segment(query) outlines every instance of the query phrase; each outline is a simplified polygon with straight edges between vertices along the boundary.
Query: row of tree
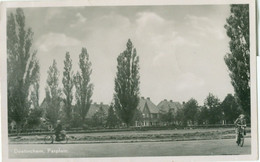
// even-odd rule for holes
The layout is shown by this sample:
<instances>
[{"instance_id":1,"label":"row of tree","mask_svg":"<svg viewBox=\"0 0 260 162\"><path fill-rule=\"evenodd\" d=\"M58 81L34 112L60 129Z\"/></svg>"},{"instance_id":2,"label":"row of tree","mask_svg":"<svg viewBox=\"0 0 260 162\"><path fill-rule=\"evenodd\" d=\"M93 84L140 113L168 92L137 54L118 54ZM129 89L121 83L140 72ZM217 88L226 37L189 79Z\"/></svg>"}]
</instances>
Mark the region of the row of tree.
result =
<instances>
[{"instance_id":1,"label":"row of tree","mask_svg":"<svg viewBox=\"0 0 260 162\"><path fill-rule=\"evenodd\" d=\"M88 53L86 48L82 48L82 50L79 56L79 67L80 71L78 71L74 76L72 69L72 61L69 52L66 53L64 63L63 79L62 80L63 85L63 89L59 88L59 72L57 68L57 64L55 60L53 60L53 64L49 67L47 81L47 85L45 89L46 94L45 99L45 106L46 111L44 114L44 118L49 122L54 125L58 119L62 120L67 123L71 123L72 117L72 102L75 95L76 105L77 110L76 112L79 118L77 118L81 123L85 123L85 118L88 111L92 102L91 98L93 91L93 85L90 81L90 76L92 72L91 66L91 62L90 62ZM75 94L72 92L75 85Z\"/></svg>"},{"instance_id":2,"label":"row of tree","mask_svg":"<svg viewBox=\"0 0 260 162\"><path fill-rule=\"evenodd\" d=\"M44 100L46 104L46 109L42 110L39 103L39 82L40 78L39 69L40 69L39 62L36 55L37 51L32 51L33 35L31 28L26 29L25 24L25 17L22 9L18 8L15 14L11 12L8 16L7 25L7 67L8 97L8 124L15 123L18 129L22 129L26 127L32 127L39 124L42 117L43 117L51 123L55 124L58 118L62 118L66 121L70 122L72 110L72 104L73 96L72 91L74 84L76 90L75 97L77 106L79 111L80 119L84 120L89 107L91 103L91 99L93 88L93 84L90 84L91 64L86 48L82 48L82 52L79 56L79 65L80 71L73 75L72 68L72 61L68 52L66 54L64 62L63 80L62 78L63 89L59 88L59 73L56 62L54 59L52 66L49 67L47 81L47 85L45 89L46 95ZM61 103L64 103L63 109L61 114Z\"/></svg>"},{"instance_id":3,"label":"row of tree","mask_svg":"<svg viewBox=\"0 0 260 162\"><path fill-rule=\"evenodd\" d=\"M183 104L183 108L177 110L177 112L171 111L161 115L161 121L162 121L167 124L172 124L185 126L188 125L193 125L214 124L233 124L235 120L243 111L239 105L238 104L234 96L230 94L227 95L225 99L221 103L220 101L217 97L210 93L207 98L206 98L203 106L199 106L198 103L195 99L191 98L190 100Z\"/></svg>"},{"instance_id":4,"label":"row of tree","mask_svg":"<svg viewBox=\"0 0 260 162\"><path fill-rule=\"evenodd\" d=\"M86 48L82 48L82 50L79 56L79 69L81 70L74 75L72 69L72 61L68 52L66 54L64 62L64 67L62 83L63 83L63 89L61 90L58 84L59 72L57 68L57 64L55 60L53 62L48 71L48 75L47 82L45 102L46 102L46 111L44 114L44 118L52 124L54 125L59 118L70 126L74 123L81 123L81 126L84 126L87 114L92 103L91 97L92 97L94 84L90 83L90 78L92 71L91 67L91 63L89 59L89 55ZM115 110L122 121L128 126L132 120L133 114L139 102L139 59L136 53L136 51L133 47L132 43L129 39L127 43L127 48L124 52L119 55L117 59L118 63L117 68L117 72L115 80L115 90L113 104L113 110ZM72 112L72 101L75 96L76 103ZM75 87L75 94L73 94L73 87Z\"/></svg>"},{"instance_id":5,"label":"row of tree","mask_svg":"<svg viewBox=\"0 0 260 162\"><path fill-rule=\"evenodd\" d=\"M60 73L58 70L56 61L54 60L48 70L47 85L45 89L44 109L40 109L39 98L39 82L40 78L39 71L40 67L36 55L37 52L31 50L33 39L33 33L30 27L26 31L25 24L25 17L22 9L17 9L16 14L10 13L8 16L7 29L8 83L8 124L15 122L17 128L20 129L37 126L41 121L42 118L54 126L58 119L59 119L70 125L70 123L79 123L83 126L89 109L92 102L91 98L92 96L94 85L90 82L90 78L92 71L88 53L86 48L82 48L81 52L79 55L79 71L74 75L72 68L72 61L68 51L65 56L62 83L64 87L60 88L59 83L59 77ZM136 49L133 48L132 42L128 40L126 50L117 57L117 71L115 81L115 88L113 109L122 121L129 125L132 119L131 119L139 101L139 58L136 53ZM71 104L75 98L76 105Z\"/></svg>"}]
</instances>

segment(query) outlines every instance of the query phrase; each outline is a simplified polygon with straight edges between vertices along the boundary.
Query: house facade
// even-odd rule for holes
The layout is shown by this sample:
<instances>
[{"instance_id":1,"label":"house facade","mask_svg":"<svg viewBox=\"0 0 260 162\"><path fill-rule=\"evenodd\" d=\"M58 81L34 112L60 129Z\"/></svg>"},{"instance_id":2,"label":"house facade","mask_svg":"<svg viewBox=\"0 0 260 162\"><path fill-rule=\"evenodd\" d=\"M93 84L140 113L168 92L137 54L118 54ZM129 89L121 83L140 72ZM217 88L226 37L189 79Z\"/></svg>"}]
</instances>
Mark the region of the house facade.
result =
<instances>
[{"instance_id":1,"label":"house facade","mask_svg":"<svg viewBox=\"0 0 260 162\"><path fill-rule=\"evenodd\" d=\"M137 109L142 113L143 121L141 123L136 121L135 125L138 126L152 126L159 125L159 110L156 106L150 99L148 96L147 98L141 97L139 101L139 103Z\"/></svg>"},{"instance_id":2,"label":"house facade","mask_svg":"<svg viewBox=\"0 0 260 162\"><path fill-rule=\"evenodd\" d=\"M177 102L173 102L173 100L169 100L165 99L161 101L157 106L158 110L159 108L159 113L161 114L165 114L169 112L171 112L172 113L175 118L177 114L177 112L180 108L181 110L183 106L181 103ZM166 125L167 124L163 122L159 123L162 125ZM174 124L178 124L177 121L174 121Z\"/></svg>"}]
</instances>

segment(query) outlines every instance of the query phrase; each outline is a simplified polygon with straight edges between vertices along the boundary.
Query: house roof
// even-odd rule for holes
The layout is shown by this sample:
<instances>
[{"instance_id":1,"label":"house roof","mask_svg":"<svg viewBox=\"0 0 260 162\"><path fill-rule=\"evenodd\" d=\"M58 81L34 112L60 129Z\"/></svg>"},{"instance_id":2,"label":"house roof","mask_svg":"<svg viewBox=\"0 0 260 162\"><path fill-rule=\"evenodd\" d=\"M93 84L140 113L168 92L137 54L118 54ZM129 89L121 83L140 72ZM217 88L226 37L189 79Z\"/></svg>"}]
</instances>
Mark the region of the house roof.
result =
<instances>
[{"instance_id":1,"label":"house roof","mask_svg":"<svg viewBox=\"0 0 260 162\"><path fill-rule=\"evenodd\" d=\"M97 112L98 112L98 111L102 105L103 110L104 110L106 115L108 115L108 113L109 105L104 104L100 103L101 104L93 103L95 104L91 104L91 105L88 112L86 116L86 118L92 118L93 115Z\"/></svg>"},{"instance_id":2,"label":"house roof","mask_svg":"<svg viewBox=\"0 0 260 162\"><path fill-rule=\"evenodd\" d=\"M159 110L156 106L150 99L151 98L146 98L146 99L143 97L141 97L139 101L139 103L137 107L137 109L141 111L142 112L144 111L145 105L146 103L148 108L150 112L151 113L159 113Z\"/></svg>"},{"instance_id":3,"label":"house roof","mask_svg":"<svg viewBox=\"0 0 260 162\"><path fill-rule=\"evenodd\" d=\"M46 96L43 101L41 103L39 107L40 107L40 110L41 108L44 112L45 115L46 111L46 110L49 105L47 104L49 104L46 98ZM61 99L60 106L58 107L60 107L59 111L61 111L64 105L64 103Z\"/></svg>"},{"instance_id":4,"label":"house roof","mask_svg":"<svg viewBox=\"0 0 260 162\"><path fill-rule=\"evenodd\" d=\"M171 100L169 101L165 99L166 100L161 101L158 105L159 106L157 106L160 112L168 112L170 110L174 110L174 112L177 112L177 110L182 108L182 105L178 102L174 102Z\"/></svg>"}]
</instances>

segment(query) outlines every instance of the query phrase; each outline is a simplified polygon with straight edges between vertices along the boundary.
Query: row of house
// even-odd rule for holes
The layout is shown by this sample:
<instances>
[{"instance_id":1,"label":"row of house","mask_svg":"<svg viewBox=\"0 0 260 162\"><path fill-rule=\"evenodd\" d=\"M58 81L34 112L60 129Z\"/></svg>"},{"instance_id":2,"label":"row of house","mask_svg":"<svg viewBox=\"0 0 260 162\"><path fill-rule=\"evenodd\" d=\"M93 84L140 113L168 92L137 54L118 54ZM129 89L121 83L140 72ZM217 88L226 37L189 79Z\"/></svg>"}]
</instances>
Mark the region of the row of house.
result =
<instances>
[{"instance_id":1,"label":"row of house","mask_svg":"<svg viewBox=\"0 0 260 162\"><path fill-rule=\"evenodd\" d=\"M157 105L154 104L148 96L147 98L141 97L138 104L137 108L142 114L143 120L142 122L138 121L135 121L135 126L150 126L159 125L160 123L160 114L169 112L170 111L174 113L172 114L176 114L178 109L182 108L182 104L178 102L174 102L171 100L167 100L165 99L162 101ZM88 112L86 116L86 119L91 119L94 115L96 113L100 110L101 106L107 116L108 114L109 105L101 103L96 103L96 102L92 104L91 105ZM41 107L42 107L46 106L45 99L41 105ZM72 111L76 111L73 109L75 108L74 105ZM59 107L63 107L62 105Z\"/></svg>"},{"instance_id":2,"label":"row of house","mask_svg":"<svg viewBox=\"0 0 260 162\"><path fill-rule=\"evenodd\" d=\"M174 102L171 100L167 100L165 99L158 104L157 107L148 96L147 98L141 97L138 104L137 109L141 112L143 117L143 122L135 121L135 126L152 126L159 125L160 123L160 114L169 112L170 111L174 114L176 114L178 109L180 109L182 108L182 104L178 102ZM90 119L95 113L99 111L100 107L104 110L107 115L109 107L109 106L105 104L101 103L99 104L95 103L91 105L86 117L86 118Z\"/></svg>"},{"instance_id":3,"label":"row of house","mask_svg":"<svg viewBox=\"0 0 260 162\"><path fill-rule=\"evenodd\" d=\"M174 102L171 100L167 100L165 99L158 104L157 106L151 101L149 97L147 98L141 97L137 109L140 110L143 115L143 122L141 123L136 122L136 126L152 126L159 125L160 123L160 114L169 112L169 111L173 113L174 114L176 114L178 110L182 108L182 104L178 102Z\"/></svg>"}]
</instances>

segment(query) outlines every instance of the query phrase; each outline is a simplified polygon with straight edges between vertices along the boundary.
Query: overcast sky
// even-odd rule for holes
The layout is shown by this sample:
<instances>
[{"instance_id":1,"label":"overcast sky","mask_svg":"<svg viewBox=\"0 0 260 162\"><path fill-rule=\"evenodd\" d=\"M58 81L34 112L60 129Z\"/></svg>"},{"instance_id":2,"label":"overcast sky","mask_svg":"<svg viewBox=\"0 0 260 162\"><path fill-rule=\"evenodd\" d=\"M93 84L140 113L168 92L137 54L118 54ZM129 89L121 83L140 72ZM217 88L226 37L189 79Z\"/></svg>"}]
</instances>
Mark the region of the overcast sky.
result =
<instances>
[{"instance_id":1,"label":"overcast sky","mask_svg":"<svg viewBox=\"0 0 260 162\"><path fill-rule=\"evenodd\" d=\"M86 47L90 56L93 72L91 76L91 82L94 84L93 101L98 102L110 103L114 92L114 80L116 72L116 59L119 54L125 50L127 41L130 38L140 58L140 90L141 96L148 97L156 104L165 99L182 102L189 100L192 96L202 105L205 99L210 92L217 96L222 101L228 93L234 93L223 57L229 51L228 44L229 40L226 35L224 27L226 18L229 16L229 5L206 5L202 6L171 6L115 7L73 7L51 8L24 8L26 19L26 25L32 27L34 34L34 49L38 49L38 56L40 64L40 103L45 96L45 90L48 67L52 64L53 58L57 61L59 72L60 70L60 86L62 89L62 75L64 63L65 53L70 52L73 62L73 70L75 74L78 69L78 58L82 47Z\"/></svg>"}]
</instances>

